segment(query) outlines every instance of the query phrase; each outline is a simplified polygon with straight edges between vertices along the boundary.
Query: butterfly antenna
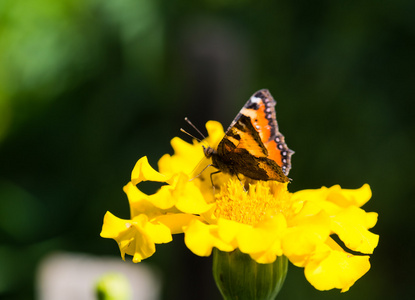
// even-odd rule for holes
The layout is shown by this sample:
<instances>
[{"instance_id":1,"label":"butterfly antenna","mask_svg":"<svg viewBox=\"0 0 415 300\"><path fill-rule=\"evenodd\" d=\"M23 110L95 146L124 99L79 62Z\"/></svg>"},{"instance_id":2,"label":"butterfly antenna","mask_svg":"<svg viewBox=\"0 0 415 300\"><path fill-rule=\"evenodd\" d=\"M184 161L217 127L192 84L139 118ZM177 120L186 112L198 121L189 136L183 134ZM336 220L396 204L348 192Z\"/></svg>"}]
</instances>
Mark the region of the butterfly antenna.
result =
<instances>
[{"instance_id":1,"label":"butterfly antenna","mask_svg":"<svg viewBox=\"0 0 415 300\"><path fill-rule=\"evenodd\" d=\"M207 139L206 138L196 126L186 117L185 116L185 121L197 131L200 135L201 137L202 135L203 139Z\"/></svg>"},{"instance_id":2,"label":"butterfly antenna","mask_svg":"<svg viewBox=\"0 0 415 300\"><path fill-rule=\"evenodd\" d=\"M180 131L186 134L194 139L195 139L200 142L202 141L198 138L189 133L182 128L180 128Z\"/></svg>"}]
</instances>

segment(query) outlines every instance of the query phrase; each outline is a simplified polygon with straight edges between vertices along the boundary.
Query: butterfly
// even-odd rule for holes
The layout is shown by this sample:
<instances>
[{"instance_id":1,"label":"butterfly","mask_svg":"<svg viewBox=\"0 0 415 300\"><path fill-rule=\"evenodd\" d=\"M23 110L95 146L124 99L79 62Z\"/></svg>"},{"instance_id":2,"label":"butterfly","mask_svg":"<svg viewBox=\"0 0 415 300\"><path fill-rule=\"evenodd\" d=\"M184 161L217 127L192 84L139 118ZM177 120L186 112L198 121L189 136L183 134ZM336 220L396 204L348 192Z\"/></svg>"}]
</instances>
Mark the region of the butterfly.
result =
<instances>
[{"instance_id":1,"label":"butterfly","mask_svg":"<svg viewBox=\"0 0 415 300\"><path fill-rule=\"evenodd\" d=\"M203 147L205 157L212 159L212 166L219 170L211 174L211 180L213 174L221 172L235 175L242 174L251 179L264 181L273 180L281 182L287 182L290 180L287 176L291 168L291 156L295 152L288 148L283 135L279 132L278 125L276 120L275 101L268 90L262 89L253 94L232 122L226 132L216 149L209 147Z\"/></svg>"}]
</instances>

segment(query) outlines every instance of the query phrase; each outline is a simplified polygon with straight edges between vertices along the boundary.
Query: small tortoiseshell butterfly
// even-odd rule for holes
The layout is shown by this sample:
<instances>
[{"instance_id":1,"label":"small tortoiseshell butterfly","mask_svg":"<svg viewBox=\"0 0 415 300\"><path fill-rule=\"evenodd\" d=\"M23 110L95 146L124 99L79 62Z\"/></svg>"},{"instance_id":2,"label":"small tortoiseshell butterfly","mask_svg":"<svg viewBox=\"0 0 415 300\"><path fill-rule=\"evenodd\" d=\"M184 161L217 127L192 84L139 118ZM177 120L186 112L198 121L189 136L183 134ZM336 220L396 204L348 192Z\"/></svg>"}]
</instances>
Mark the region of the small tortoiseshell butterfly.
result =
<instances>
[{"instance_id":1,"label":"small tortoiseshell butterfly","mask_svg":"<svg viewBox=\"0 0 415 300\"><path fill-rule=\"evenodd\" d=\"M228 173L234 175L242 174L247 177L256 180L275 180L281 182L288 182L289 178L287 176L291 167L291 157L294 151L290 150L286 144L284 137L279 131L276 119L275 107L276 103L268 90L262 89L254 94L244 106L230 125L224 137L219 144L216 150L210 147L203 147L205 156L212 159L212 166L216 168L221 172Z\"/></svg>"}]
</instances>

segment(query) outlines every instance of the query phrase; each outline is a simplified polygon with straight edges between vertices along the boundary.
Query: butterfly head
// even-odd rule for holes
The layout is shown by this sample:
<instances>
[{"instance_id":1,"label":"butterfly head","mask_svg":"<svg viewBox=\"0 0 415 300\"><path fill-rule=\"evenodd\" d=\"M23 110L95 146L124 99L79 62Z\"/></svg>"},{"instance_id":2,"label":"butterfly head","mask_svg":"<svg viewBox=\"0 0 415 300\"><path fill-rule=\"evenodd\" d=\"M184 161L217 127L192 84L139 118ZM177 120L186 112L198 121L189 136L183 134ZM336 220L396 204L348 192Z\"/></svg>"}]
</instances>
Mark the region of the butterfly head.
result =
<instances>
[{"instance_id":1,"label":"butterfly head","mask_svg":"<svg viewBox=\"0 0 415 300\"><path fill-rule=\"evenodd\" d=\"M205 147L204 145L202 145L204 153L204 156L205 154L206 158L210 158L215 154L215 150L212 148L208 146L209 147Z\"/></svg>"}]
</instances>

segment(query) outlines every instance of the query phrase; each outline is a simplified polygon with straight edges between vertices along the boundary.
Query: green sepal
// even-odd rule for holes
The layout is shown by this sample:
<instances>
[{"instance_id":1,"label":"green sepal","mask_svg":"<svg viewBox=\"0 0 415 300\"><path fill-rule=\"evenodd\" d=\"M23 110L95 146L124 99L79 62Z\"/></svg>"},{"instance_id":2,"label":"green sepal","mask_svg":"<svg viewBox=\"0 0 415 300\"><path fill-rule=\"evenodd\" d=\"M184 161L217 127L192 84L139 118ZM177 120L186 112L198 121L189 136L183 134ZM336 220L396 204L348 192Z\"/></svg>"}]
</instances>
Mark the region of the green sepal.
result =
<instances>
[{"instance_id":1,"label":"green sepal","mask_svg":"<svg viewBox=\"0 0 415 300\"><path fill-rule=\"evenodd\" d=\"M279 256L273 263L265 264L259 264L248 255L241 252L237 249L231 252L223 252L215 248L213 254L213 275L217 285L222 295L225 300L268 300L275 299L283 285L288 269L288 259L284 256Z\"/></svg>"}]
</instances>

